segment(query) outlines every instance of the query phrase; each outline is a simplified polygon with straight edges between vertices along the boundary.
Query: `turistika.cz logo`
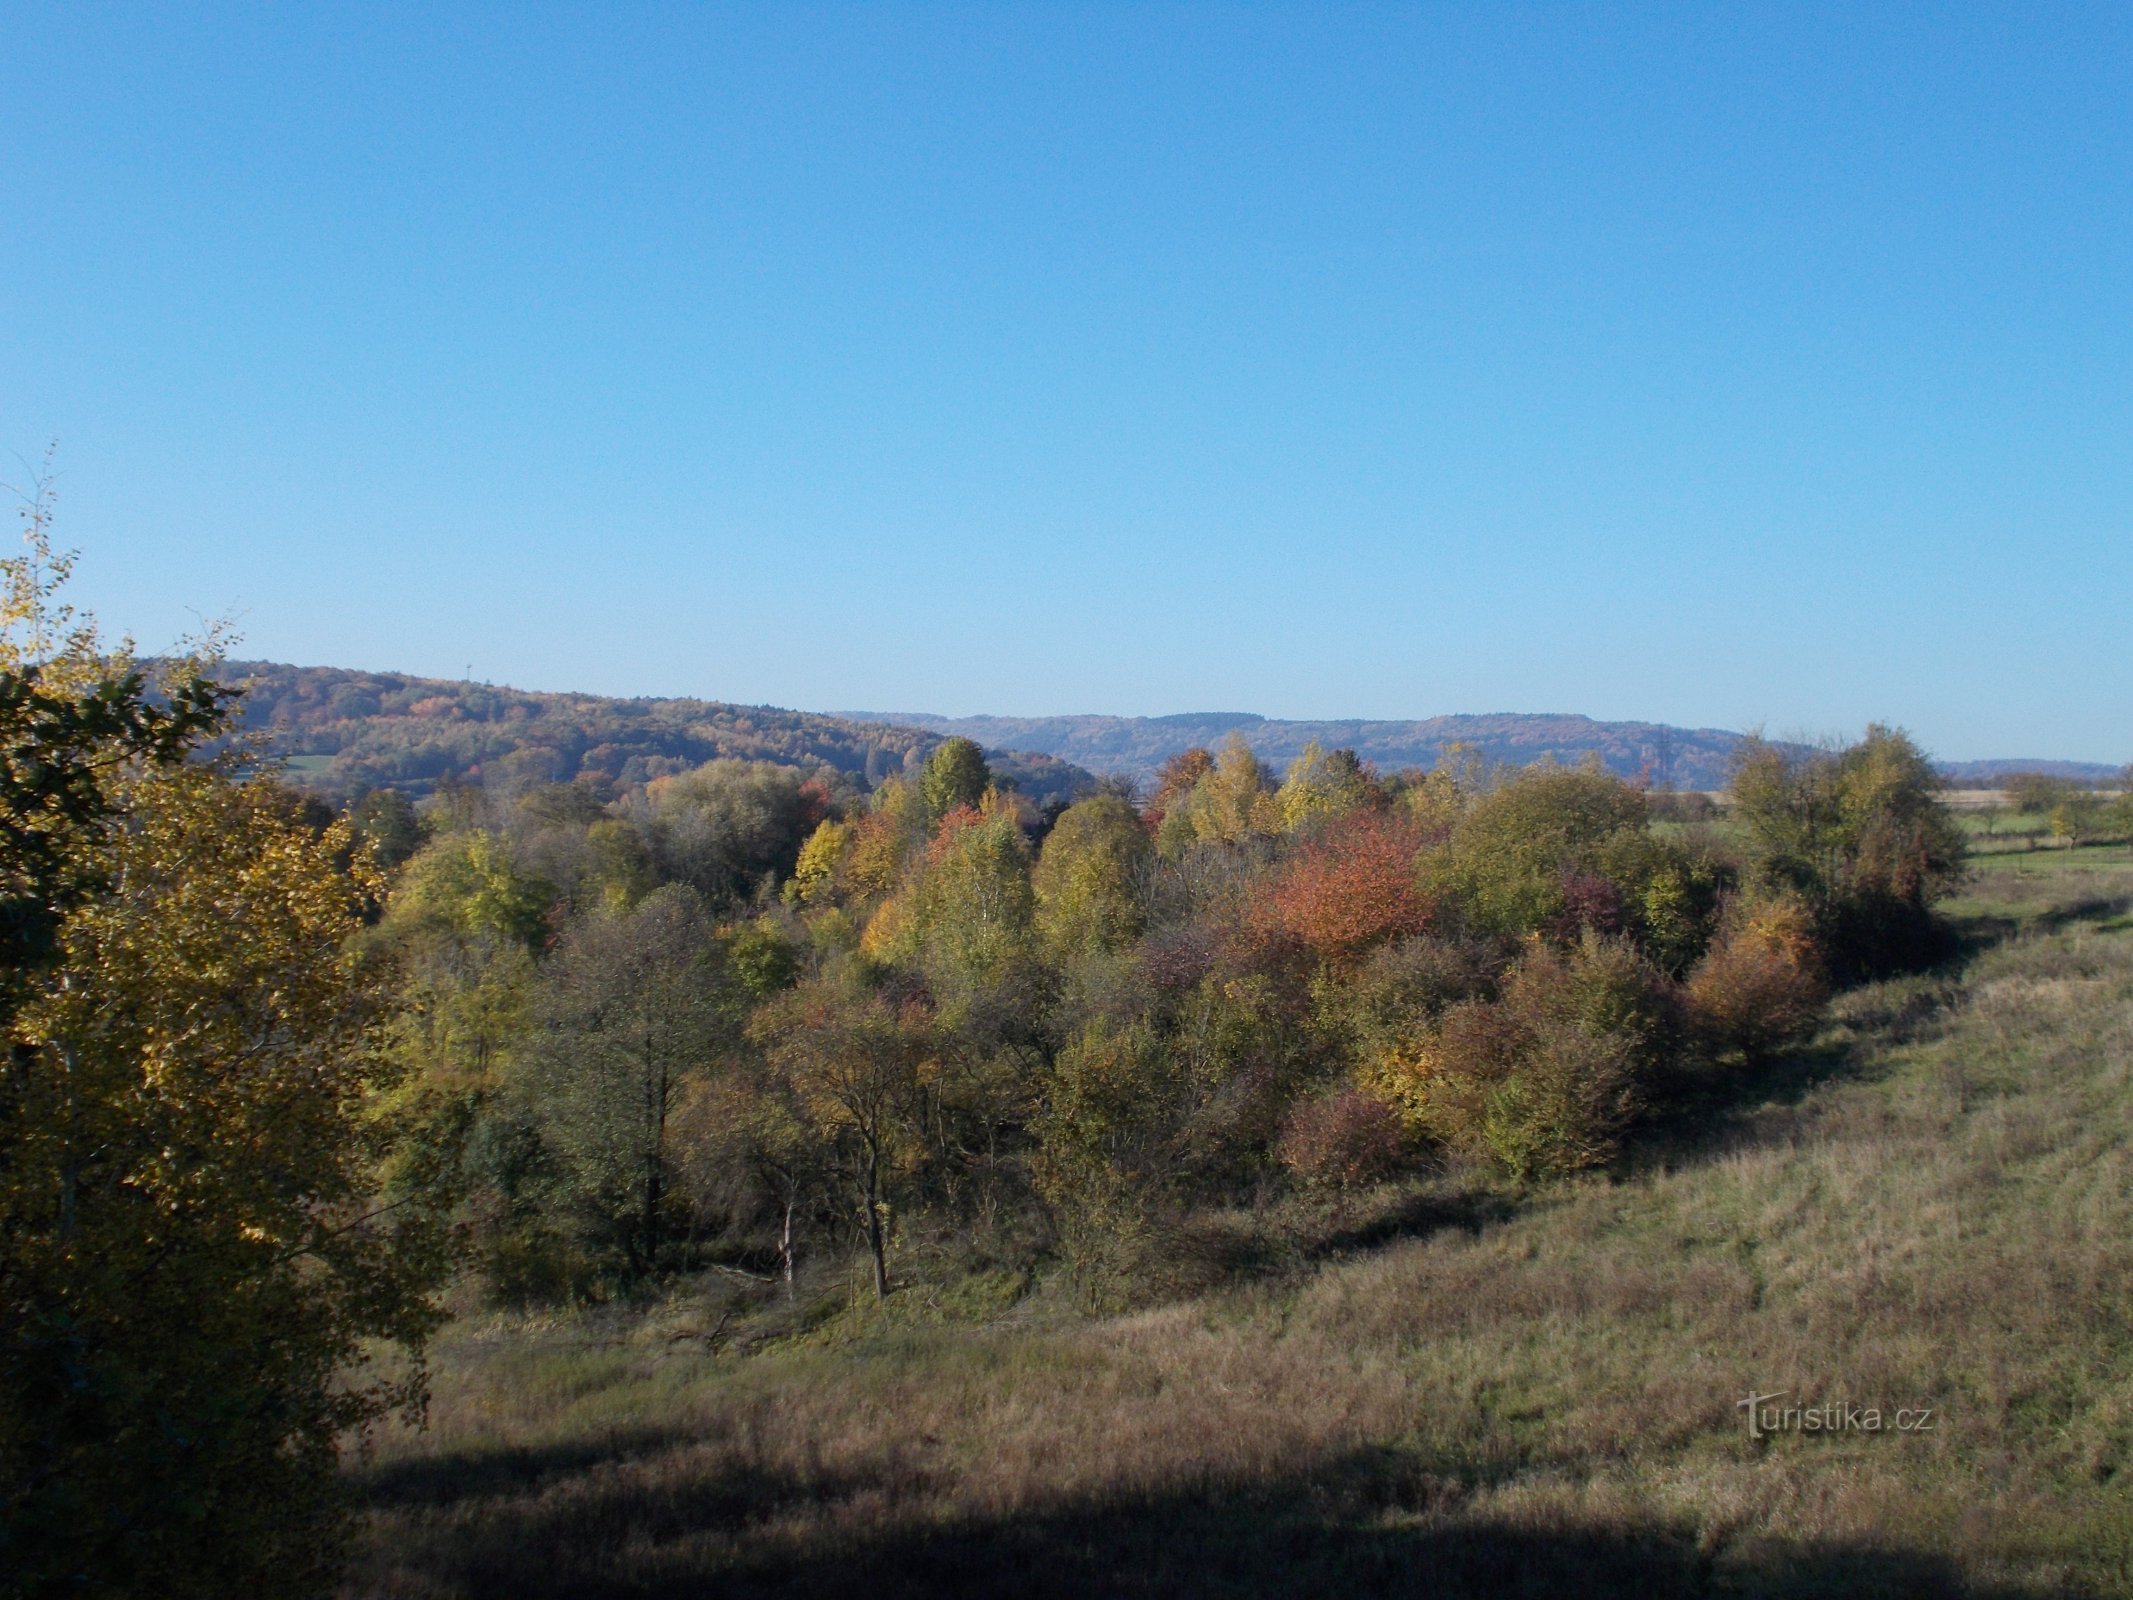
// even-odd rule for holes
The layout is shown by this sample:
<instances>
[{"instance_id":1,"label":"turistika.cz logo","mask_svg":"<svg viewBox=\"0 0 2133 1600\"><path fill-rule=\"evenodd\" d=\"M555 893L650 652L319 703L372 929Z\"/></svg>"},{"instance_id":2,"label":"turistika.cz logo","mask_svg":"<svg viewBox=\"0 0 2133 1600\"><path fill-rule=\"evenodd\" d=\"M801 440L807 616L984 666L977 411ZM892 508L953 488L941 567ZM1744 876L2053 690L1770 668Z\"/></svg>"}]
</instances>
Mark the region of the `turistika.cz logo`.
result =
<instances>
[{"instance_id":1,"label":"turistika.cz logo","mask_svg":"<svg viewBox=\"0 0 2133 1600\"><path fill-rule=\"evenodd\" d=\"M1751 1394L1736 1405L1746 1412L1749 1437L1756 1440L1778 1433L1914 1433L1936 1430L1936 1409L1931 1407L1906 1407L1890 1410L1838 1400L1815 1405L1778 1405L1791 1391L1778 1391L1766 1394Z\"/></svg>"}]
</instances>

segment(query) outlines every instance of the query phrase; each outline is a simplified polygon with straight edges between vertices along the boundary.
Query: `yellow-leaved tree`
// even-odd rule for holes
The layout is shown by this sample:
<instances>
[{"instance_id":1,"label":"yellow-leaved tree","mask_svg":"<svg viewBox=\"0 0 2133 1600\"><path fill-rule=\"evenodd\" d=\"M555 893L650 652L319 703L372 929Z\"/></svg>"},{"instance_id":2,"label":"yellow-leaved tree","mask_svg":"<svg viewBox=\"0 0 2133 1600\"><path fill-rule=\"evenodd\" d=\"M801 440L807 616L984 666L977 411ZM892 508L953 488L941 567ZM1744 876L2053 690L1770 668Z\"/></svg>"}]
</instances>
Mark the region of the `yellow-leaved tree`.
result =
<instances>
[{"instance_id":1,"label":"yellow-leaved tree","mask_svg":"<svg viewBox=\"0 0 2133 1600\"><path fill-rule=\"evenodd\" d=\"M23 1594L283 1595L317 1592L331 1582L341 1541L333 1462L345 1433L421 1398L420 1364L372 1365L373 1339L418 1346L437 1318L426 1292L442 1272L445 1232L430 1207L380 1201L374 1175L394 1129L371 1110L380 1085L384 987L349 955L350 938L378 887L368 856L343 823L319 829L281 786L200 753L225 722L227 695L190 667L153 686L125 652L102 653L91 628L54 627L53 593L68 564L47 548L43 497L32 504L29 553L0 567L0 886L9 956L0 1002L7 1047L0 1085L0 1567Z\"/></svg>"}]
</instances>

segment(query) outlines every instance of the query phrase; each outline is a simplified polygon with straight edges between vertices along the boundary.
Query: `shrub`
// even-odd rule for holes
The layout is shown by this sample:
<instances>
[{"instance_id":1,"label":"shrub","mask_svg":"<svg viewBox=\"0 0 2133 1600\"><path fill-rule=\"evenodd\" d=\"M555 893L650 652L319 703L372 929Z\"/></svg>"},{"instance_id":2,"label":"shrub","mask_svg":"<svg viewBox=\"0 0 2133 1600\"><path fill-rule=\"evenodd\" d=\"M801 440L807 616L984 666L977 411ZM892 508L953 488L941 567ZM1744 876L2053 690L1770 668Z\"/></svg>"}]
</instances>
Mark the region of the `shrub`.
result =
<instances>
[{"instance_id":1,"label":"shrub","mask_svg":"<svg viewBox=\"0 0 2133 1600\"><path fill-rule=\"evenodd\" d=\"M1295 1104L1285 1120L1276 1151L1281 1163L1305 1185L1314 1189L1344 1192L1388 1175L1398 1163L1403 1135L1398 1117L1388 1106L1350 1086Z\"/></svg>"},{"instance_id":2,"label":"shrub","mask_svg":"<svg viewBox=\"0 0 2133 1600\"><path fill-rule=\"evenodd\" d=\"M1510 972L1500 1001L1467 1001L1448 1008L1432 1035L1374 1070L1370 1084L1416 1127L1455 1151L1486 1160L1519 1180L1578 1170L1610 1159L1637 1106L1641 1089L1665 1056L1675 1027L1668 984L1627 943L1589 935L1566 955L1537 942Z\"/></svg>"},{"instance_id":3,"label":"shrub","mask_svg":"<svg viewBox=\"0 0 2133 1600\"><path fill-rule=\"evenodd\" d=\"M1275 885L1265 910L1269 920L1307 945L1335 969L1350 969L1367 950L1388 940L1427 932L1432 919L1432 904L1417 882L1416 863L1425 841L1420 831L1402 818L1368 811L1354 811L1340 818L1299 849Z\"/></svg>"},{"instance_id":4,"label":"shrub","mask_svg":"<svg viewBox=\"0 0 2133 1600\"><path fill-rule=\"evenodd\" d=\"M1835 976L1846 982L1927 966L1950 951L1948 933L1933 915L1932 904L1962 879L1965 847L1962 832L1940 799L1941 780L1908 736L1875 724L1860 743L1836 752L1789 752L1756 739L1744 740L1735 757L1731 792L1754 876L1767 890L1799 895L1814 911L1819 943Z\"/></svg>"},{"instance_id":5,"label":"shrub","mask_svg":"<svg viewBox=\"0 0 2133 1600\"><path fill-rule=\"evenodd\" d=\"M1684 989L1686 1020L1691 1035L1707 1054L1757 1060L1807 1037L1818 1024L1829 988L1813 933L1811 912L1796 900L1774 900L1742 908L1730 918L1728 927L1690 974Z\"/></svg>"}]
</instances>

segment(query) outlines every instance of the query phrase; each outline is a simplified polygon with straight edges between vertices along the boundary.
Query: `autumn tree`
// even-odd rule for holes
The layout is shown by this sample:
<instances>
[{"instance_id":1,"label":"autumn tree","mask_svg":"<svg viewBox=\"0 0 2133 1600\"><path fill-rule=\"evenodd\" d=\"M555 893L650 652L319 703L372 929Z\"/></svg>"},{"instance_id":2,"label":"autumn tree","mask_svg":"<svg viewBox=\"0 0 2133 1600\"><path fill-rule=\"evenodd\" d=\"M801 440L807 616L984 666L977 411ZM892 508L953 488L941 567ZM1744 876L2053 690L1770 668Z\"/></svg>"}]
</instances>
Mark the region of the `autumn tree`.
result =
<instances>
[{"instance_id":1,"label":"autumn tree","mask_svg":"<svg viewBox=\"0 0 2133 1600\"><path fill-rule=\"evenodd\" d=\"M1151 827L1159 827L1168 812L1194 789L1199 782L1214 767L1214 755L1205 747L1193 747L1167 758L1158 769L1155 790L1144 813Z\"/></svg>"},{"instance_id":2,"label":"autumn tree","mask_svg":"<svg viewBox=\"0 0 2133 1600\"><path fill-rule=\"evenodd\" d=\"M835 890L840 873L854 848L856 830L853 824L836 818L825 818L808 837L799 851L793 873L782 892L787 900L804 905L826 900Z\"/></svg>"},{"instance_id":3,"label":"autumn tree","mask_svg":"<svg viewBox=\"0 0 2133 1600\"><path fill-rule=\"evenodd\" d=\"M1486 1159L1520 1180L1578 1170L1610 1159L1648 1087L1653 1069L1666 1056L1672 1024L1671 1001L1663 978L1628 944L1589 934L1567 951L1540 942L1528 948L1507 975L1499 998L1463 1001L1450 1006L1426 1034L1391 1051L1363 1074L1366 1087L1401 1113L1411 1126L1456 1151Z\"/></svg>"},{"instance_id":4,"label":"autumn tree","mask_svg":"<svg viewBox=\"0 0 2133 1600\"><path fill-rule=\"evenodd\" d=\"M1153 849L1146 830L1127 802L1116 794L1098 794L1075 804L1061 814L1046 837L1032 875L1039 933L1056 961L1089 950L1107 951L1126 946L1141 933L1146 919L1142 902Z\"/></svg>"},{"instance_id":5,"label":"autumn tree","mask_svg":"<svg viewBox=\"0 0 2133 1600\"><path fill-rule=\"evenodd\" d=\"M1190 791L1168 807L1157 838L1167 856L1197 841L1235 845L1276 832L1280 818L1267 785L1265 769L1241 735L1232 734Z\"/></svg>"},{"instance_id":6,"label":"autumn tree","mask_svg":"<svg viewBox=\"0 0 2133 1600\"><path fill-rule=\"evenodd\" d=\"M127 659L102 655L91 630L53 631L51 559L40 516L32 519L30 556L6 563L0 653L0 878L8 897L7 1050L0 1078L0 1549L14 1593L295 1596L324 1588L343 1545L333 1461L340 1437L420 1397L420 1366L389 1373L373 1363L376 1339L417 1347L437 1318L425 1294L445 1261L436 1213L416 1204L380 1208L373 1179L396 1129L370 1112L388 1071L377 1045L385 994L348 948L378 888L369 857L343 822L317 827L278 785L187 758L216 727L225 696L198 673L180 673L158 697Z\"/></svg>"},{"instance_id":7,"label":"autumn tree","mask_svg":"<svg viewBox=\"0 0 2133 1600\"><path fill-rule=\"evenodd\" d=\"M1336 819L1285 863L1262 904L1261 916L1297 937L1333 967L1347 969L1375 944L1428 930L1435 914L1432 899L1418 883L1418 859L1425 843L1420 831L1402 817L1355 809Z\"/></svg>"},{"instance_id":8,"label":"autumn tree","mask_svg":"<svg viewBox=\"0 0 2133 1600\"><path fill-rule=\"evenodd\" d=\"M1014 809L992 794L982 809L963 807L947 815L913 871L868 926L861 949L873 960L915 968L925 974L950 1026L970 1027L991 1037L1026 1024L1036 1011L1037 956L1028 846Z\"/></svg>"},{"instance_id":9,"label":"autumn tree","mask_svg":"<svg viewBox=\"0 0 2133 1600\"><path fill-rule=\"evenodd\" d=\"M932 1029L924 1008L914 1002L897 1003L869 988L856 971L837 970L804 982L762 1004L748 1026L749 1037L762 1049L781 1093L788 1098L852 1207L867 1245L877 1299L889 1293L887 1213L895 1184L916 1150L922 1068L931 1055Z\"/></svg>"}]
</instances>

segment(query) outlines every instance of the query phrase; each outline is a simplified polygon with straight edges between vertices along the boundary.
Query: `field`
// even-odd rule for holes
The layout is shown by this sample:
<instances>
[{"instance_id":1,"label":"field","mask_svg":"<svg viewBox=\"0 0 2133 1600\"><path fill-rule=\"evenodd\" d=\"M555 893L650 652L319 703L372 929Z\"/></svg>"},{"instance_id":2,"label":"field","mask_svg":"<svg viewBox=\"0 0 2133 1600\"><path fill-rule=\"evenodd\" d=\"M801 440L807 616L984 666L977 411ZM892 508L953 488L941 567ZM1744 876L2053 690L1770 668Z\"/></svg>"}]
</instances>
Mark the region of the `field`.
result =
<instances>
[{"instance_id":1,"label":"field","mask_svg":"<svg viewBox=\"0 0 2133 1600\"><path fill-rule=\"evenodd\" d=\"M428 1429L383 1433L349 1477L367 1512L348 1597L1050 1594L2117 1594L2132 1591L2133 1304L2133 855L2117 846L1989 857L1953 907L1967 942L1958 966L1843 996L1813 1047L1645 1136L1631 1160L1606 1176L1523 1192L1450 1170L1327 1212L1287 1204L1233 1217L1203 1250L1227 1269L1200 1289L1124 1317L1085 1317L1063 1284L1010 1276L909 1283L883 1313L857 1309L834 1268L787 1306L757 1286L714 1276L653 1304L541 1316L469 1312L440 1340ZM1839 1415L1845 1426L1810 1432L1797 1415L1755 1439L1742 1399Z\"/></svg>"}]
</instances>

